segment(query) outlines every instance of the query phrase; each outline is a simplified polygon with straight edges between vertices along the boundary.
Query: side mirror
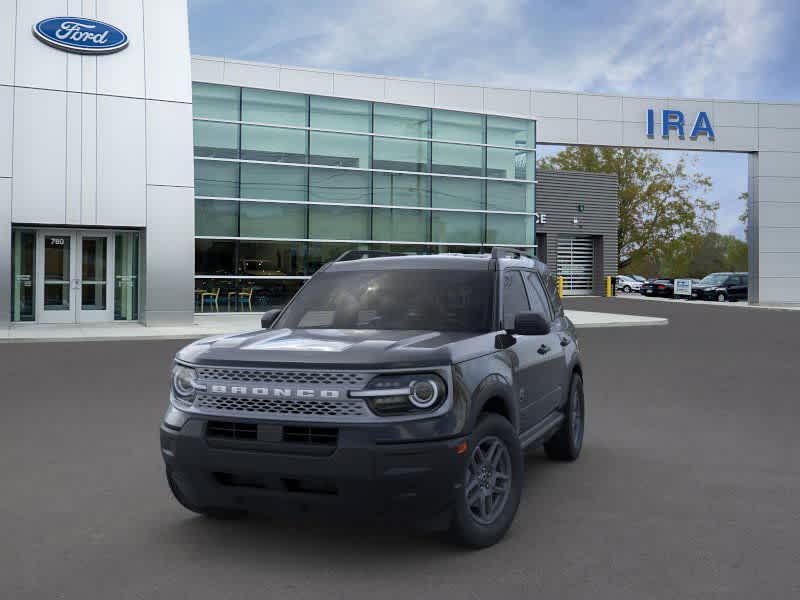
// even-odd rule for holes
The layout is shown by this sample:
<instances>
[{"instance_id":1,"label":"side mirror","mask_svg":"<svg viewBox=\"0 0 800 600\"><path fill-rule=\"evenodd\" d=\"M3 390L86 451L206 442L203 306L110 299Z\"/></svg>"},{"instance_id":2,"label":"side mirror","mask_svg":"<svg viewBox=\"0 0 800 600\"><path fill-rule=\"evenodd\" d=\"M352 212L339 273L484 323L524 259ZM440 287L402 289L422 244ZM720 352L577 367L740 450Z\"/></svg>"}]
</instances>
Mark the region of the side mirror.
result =
<instances>
[{"instance_id":1,"label":"side mirror","mask_svg":"<svg viewBox=\"0 0 800 600\"><path fill-rule=\"evenodd\" d=\"M515 315L514 329L511 333L519 335L538 336L549 334L551 329L550 325L547 321L541 314L533 312L522 312Z\"/></svg>"},{"instance_id":2,"label":"side mirror","mask_svg":"<svg viewBox=\"0 0 800 600\"><path fill-rule=\"evenodd\" d=\"M261 322L261 327L264 329L269 329L277 318L281 311L280 309L274 309L267 311L262 315Z\"/></svg>"}]
</instances>

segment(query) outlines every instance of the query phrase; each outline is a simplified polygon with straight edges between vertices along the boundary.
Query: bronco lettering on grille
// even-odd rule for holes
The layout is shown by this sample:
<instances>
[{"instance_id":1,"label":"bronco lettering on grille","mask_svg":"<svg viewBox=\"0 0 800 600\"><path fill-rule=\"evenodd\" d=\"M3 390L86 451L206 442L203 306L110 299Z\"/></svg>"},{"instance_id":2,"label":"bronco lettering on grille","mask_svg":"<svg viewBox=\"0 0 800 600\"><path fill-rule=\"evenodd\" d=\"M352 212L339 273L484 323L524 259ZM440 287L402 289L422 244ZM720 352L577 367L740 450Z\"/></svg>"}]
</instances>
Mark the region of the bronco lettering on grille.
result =
<instances>
[{"instance_id":1,"label":"bronco lettering on grille","mask_svg":"<svg viewBox=\"0 0 800 600\"><path fill-rule=\"evenodd\" d=\"M338 390L317 390L302 388L270 387L256 387L236 385L214 384L210 386L211 393L249 396L287 398L297 398L312 399L316 398L325 399L339 399L341 392Z\"/></svg>"}]
</instances>

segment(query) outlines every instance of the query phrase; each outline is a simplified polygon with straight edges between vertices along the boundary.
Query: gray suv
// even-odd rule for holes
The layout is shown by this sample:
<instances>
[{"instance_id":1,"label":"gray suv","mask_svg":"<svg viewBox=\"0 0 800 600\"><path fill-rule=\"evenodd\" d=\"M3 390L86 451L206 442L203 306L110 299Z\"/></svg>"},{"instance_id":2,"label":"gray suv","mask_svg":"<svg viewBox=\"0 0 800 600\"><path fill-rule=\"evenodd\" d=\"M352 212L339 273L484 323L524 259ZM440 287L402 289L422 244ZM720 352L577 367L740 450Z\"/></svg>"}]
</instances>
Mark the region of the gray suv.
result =
<instances>
[{"instance_id":1,"label":"gray suv","mask_svg":"<svg viewBox=\"0 0 800 600\"><path fill-rule=\"evenodd\" d=\"M562 308L553 277L544 264L510 249L494 248L491 255L376 256L376 252L352 251L320 268L283 310L265 313L260 331L203 339L180 350L174 361L169 407L159 430L168 483L177 501L191 511L218 518L240 517L250 512L311 509L341 510L446 526L458 542L475 548L495 544L509 528L517 510L524 481L524 450L543 445L548 458L560 461L575 461L581 450L585 421L582 370L575 330Z\"/></svg>"}]
</instances>

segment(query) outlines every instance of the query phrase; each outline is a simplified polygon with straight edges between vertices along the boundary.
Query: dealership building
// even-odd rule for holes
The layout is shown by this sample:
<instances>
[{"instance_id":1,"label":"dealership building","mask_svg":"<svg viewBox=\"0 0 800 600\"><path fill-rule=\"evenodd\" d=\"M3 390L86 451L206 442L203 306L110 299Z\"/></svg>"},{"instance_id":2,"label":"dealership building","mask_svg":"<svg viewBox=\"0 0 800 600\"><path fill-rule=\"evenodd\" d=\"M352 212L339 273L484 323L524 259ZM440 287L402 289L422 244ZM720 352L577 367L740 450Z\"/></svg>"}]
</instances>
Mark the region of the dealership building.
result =
<instances>
[{"instance_id":1,"label":"dealership building","mask_svg":"<svg viewBox=\"0 0 800 600\"><path fill-rule=\"evenodd\" d=\"M613 175L536 171L536 144L579 144L749 153L751 302L775 304L800 302L800 105L694 99L651 98L505 88L254 63L190 55L186 0L35 0L1 3L0 9L0 184L0 322L47 323L138 321L148 324L183 324L206 312L260 311L283 304L316 269L351 247L416 253L477 252L498 244L534 252L564 277L567 293L598 293L605 276L617 273L618 183Z\"/></svg>"}]
</instances>

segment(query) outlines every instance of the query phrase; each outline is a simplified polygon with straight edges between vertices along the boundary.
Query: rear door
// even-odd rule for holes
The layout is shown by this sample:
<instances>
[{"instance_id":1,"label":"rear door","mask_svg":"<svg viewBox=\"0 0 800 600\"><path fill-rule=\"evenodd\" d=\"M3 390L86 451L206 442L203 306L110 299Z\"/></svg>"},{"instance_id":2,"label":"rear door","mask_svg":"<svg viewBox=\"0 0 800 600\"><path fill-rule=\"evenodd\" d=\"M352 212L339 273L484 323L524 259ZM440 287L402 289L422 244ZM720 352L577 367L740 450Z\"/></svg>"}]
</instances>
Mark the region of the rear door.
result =
<instances>
[{"instance_id":1,"label":"rear door","mask_svg":"<svg viewBox=\"0 0 800 600\"><path fill-rule=\"evenodd\" d=\"M527 290L530 298L531 310L540 314L550 323L551 329L544 342L548 350L543 356L542 364L538 368L538 375L546 384L546 392L536 410L537 422L558 408L563 394L563 389L567 382L567 364L565 348L574 341L563 320L563 310L557 312L548 298L544 283L538 272L526 271L524 277Z\"/></svg>"},{"instance_id":2,"label":"rear door","mask_svg":"<svg viewBox=\"0 0 800 600\"><path fill-rule=\"evenodd\" d=\"M548 352L542 351L542 346L549 346L552 350L552 345L546 336L527 336L514 334L516 343L507 350L511 359L517 378L516 383L520 414L520 429L523 433L537 423L542 405L542 399L548 395L550 384L543 374L542 366L549 360ZM502 309L502 329L513 329L515 316L519 313L530 311L530 305L521 272L517 270L508 270L502 273L502 291L501 295Z\"/></svg>"}]
</instances>

